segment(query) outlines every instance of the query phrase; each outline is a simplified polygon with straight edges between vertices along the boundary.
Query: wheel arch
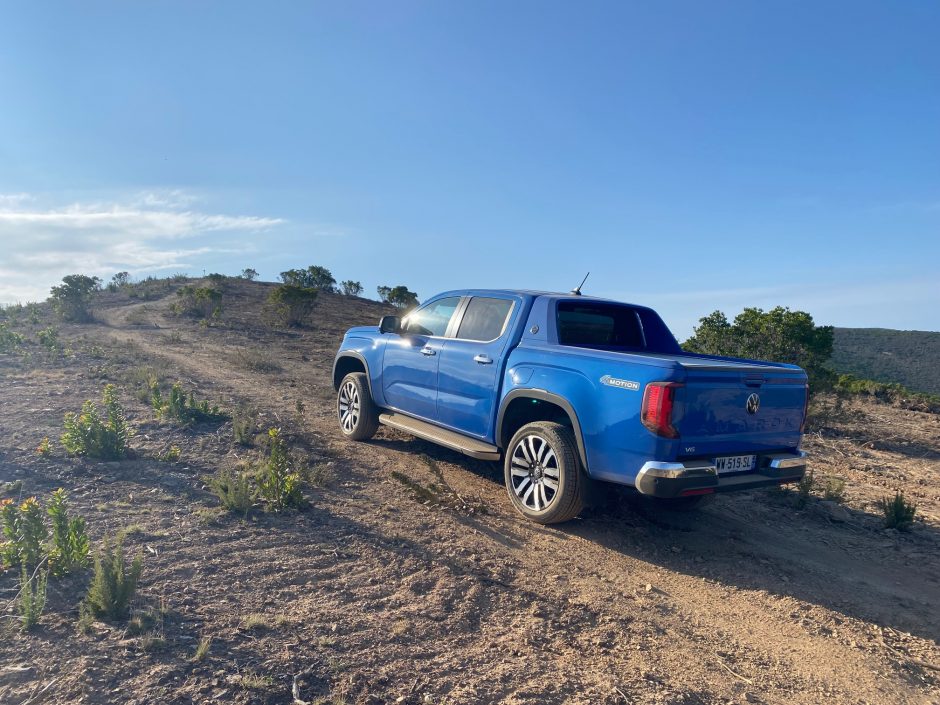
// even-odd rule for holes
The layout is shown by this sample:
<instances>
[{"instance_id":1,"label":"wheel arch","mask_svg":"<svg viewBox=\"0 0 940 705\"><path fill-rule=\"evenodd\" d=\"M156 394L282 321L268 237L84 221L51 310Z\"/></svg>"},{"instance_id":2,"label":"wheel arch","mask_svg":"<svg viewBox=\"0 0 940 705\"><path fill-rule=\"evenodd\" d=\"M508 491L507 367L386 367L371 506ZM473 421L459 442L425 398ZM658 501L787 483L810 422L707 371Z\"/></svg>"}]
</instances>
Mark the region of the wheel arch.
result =
<instances>
[{"instance_id":1,"label":"wheel arch","mask_svg":"<svg viewBox=\"0 0 940 705\"><path fill-rule=\"evenodd\" d=\"M518 429L528 423L536 421L554 421L571 427L576 442L579 458L585 471L589 473L581 427L577 414L570 402L560 396L544 390L536 389L515 389L508 393L501 403L496 422L496 445L503 450Z\"/></svg>"},{"instance_id":2,"label":"wheel arch","mask_svg":"<svg viewBox=\"0 0 940 705\"><path fill-rule=\"evenodd\" d=\"M345 376L354 372L361 372L365 374L370 394L374 397L372 394L372 382L370 373L368 363L364 356L355 351L344 351L337 356L334 362L332 373L334 391L338 391L340 384Z\"/></svg>"}]
</instances>

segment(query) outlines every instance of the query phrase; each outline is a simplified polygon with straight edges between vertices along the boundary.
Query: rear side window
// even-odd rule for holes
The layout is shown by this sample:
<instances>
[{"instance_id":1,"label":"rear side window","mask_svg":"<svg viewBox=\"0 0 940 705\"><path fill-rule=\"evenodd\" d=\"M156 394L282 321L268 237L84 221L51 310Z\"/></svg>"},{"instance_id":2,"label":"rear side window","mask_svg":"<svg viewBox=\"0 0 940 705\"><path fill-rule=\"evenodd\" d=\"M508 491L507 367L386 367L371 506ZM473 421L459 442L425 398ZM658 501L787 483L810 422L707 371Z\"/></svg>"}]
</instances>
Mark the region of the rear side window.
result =
<instances>
[{"instance_id":1,"label":"rear side window","mask_svg":"<svg viewBox=\"0 0 940 705\"><path fill-rule=\"evenodd\" d=\"M620 349L645 350L646 346L643 329L637 310L630 307L613 304L591 303L584 303L573 301L559 301L557 315L559 343L564 345L616 350Z\"/></svg>"},{"instance_id":2,"label":"rear side window","mask_svg":"<svg viewBox=\"0 0 940 705\"><path fill-rule=\"evenodd\" d=\"M456 338L477 341L491 341L497 339L501 334L513 305L511 300L480 297L474 297L470 301L464 314Z\"/></svg>"},{"instance_id":3,"label":"rear side window","mask_svg":"<svg viewBox=\"0 0 940 705\"><path fill-rule=\"evenodd\" d=\"M460 301L460 297L449 297L434 302L410 314L405 320L402 332L406 334L432 336L444 336L447 330L450 321Z\"/></svg>"}]
</instances>

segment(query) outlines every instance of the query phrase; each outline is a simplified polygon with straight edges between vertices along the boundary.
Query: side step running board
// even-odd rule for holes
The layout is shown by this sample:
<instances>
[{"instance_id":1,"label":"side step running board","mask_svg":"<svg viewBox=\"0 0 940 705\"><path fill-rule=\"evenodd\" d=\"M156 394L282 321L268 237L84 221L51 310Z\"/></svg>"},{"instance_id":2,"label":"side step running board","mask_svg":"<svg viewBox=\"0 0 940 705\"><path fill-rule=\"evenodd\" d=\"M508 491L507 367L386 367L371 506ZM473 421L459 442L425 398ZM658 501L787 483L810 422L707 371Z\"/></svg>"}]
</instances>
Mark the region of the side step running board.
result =
<instances>
[{"instance_id":1,"label":"side step running board","mask_svg":"<svg viewBox=\"0 0 940 705\"><path fill-rule=\"evenodd\" d=\"M423 439L465 454L471 457L482 460L499 460L501 456L499 449L492 445L405 415L389 412L380 414L379 422L383 424L403 431Z\"/></svg>"}]
</instances>

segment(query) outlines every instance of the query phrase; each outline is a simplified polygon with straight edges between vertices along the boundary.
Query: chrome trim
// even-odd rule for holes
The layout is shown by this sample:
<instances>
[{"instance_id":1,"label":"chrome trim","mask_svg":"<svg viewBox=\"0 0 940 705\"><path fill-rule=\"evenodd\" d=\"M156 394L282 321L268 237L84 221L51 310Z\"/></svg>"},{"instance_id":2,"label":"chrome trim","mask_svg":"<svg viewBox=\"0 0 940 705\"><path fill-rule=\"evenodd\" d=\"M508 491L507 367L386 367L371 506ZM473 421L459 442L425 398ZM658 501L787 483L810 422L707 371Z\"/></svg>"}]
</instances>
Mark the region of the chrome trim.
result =
<instances>
[{"instance_id":1,"label":"chrome trim","mask_svg":"<svg viewBox=\"0 0 940 705\"><path fill-rule=\"evenodd\" d=\"M704 477L717 476L717 471L714 465L706 460L685 463L650 461L644 464L637 475L637 481L645 475L671 479L691 477Z\"/></svg>"},{"instance_id":2,"label":"chrome trim","mask_svg":"<svg viewBox=\"0 0 940 705\"><path fill-rule=\"evenodd\" d=\"M796 455L788 453L786 454L777 454L765 456L766 461L766 467L774 469L790 469L805 466L806 462L807 452L801 451L796 451Z\"/></svg>"}]
</instances>

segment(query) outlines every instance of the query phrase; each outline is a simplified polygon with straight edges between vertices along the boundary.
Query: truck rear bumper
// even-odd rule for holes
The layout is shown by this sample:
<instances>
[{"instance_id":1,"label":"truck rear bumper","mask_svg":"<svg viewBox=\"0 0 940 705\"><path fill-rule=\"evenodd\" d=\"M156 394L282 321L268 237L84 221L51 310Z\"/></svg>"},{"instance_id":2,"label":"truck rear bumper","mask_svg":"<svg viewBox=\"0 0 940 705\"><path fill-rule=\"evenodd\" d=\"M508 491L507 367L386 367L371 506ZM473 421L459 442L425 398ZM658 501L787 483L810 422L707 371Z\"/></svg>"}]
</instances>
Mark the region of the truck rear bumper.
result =
<instances>
[{"instance_id":1,"label":"truck rear bumper","mask_svg":"<svg viewBox=\"0 0 940 705\"><path fill-rule=\"evenodd\" d=\"M759 456L757 469L749 472L720 474L710 460L700 460L680 462L661 462L653 461L645 463L638 474L635 483L636 488L640 493L656 497L668 498L744 490L799 481L803 477L806 467L806 452L798 451L794 453L770 454Z\"/></svg>"}]
</instances>

